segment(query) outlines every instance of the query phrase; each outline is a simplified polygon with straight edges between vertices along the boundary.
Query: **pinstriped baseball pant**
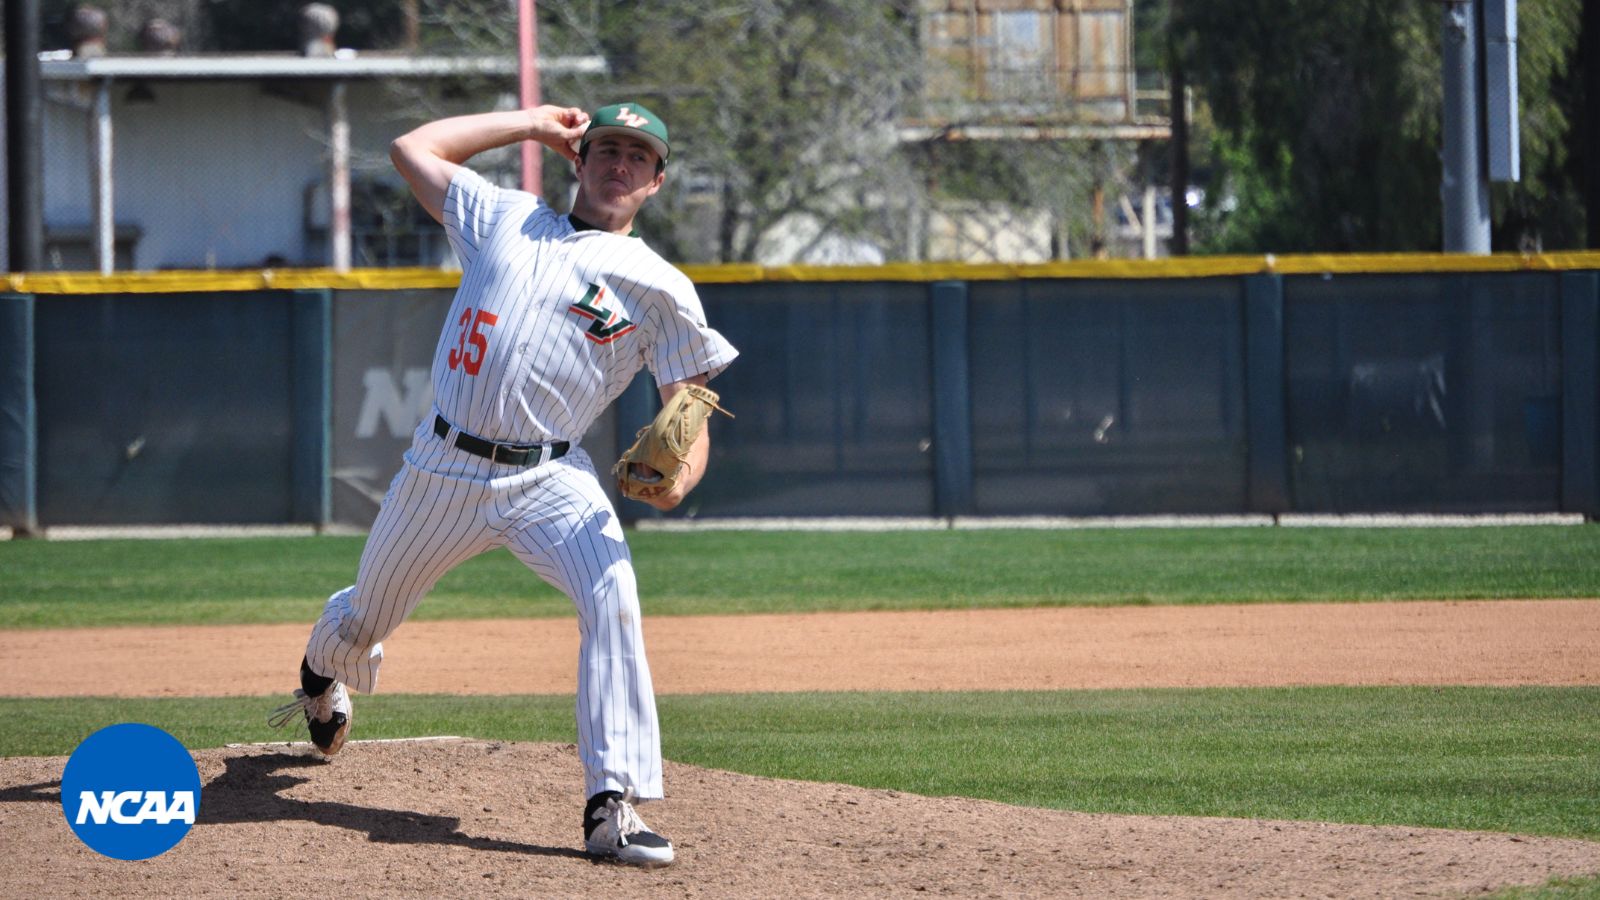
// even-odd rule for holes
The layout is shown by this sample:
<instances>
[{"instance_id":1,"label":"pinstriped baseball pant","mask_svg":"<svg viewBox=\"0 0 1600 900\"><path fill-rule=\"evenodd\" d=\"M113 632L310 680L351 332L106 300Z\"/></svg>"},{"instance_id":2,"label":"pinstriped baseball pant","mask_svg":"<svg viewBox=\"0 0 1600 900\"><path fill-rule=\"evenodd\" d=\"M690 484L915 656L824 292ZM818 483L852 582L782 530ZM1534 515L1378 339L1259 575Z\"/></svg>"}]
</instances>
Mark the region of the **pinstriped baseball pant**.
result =
<instances>
[{"instance_id":1,"label":"pinstriped baseball pant","mask_svg":"<svg viewBox=\"0 0 1600 900\"><path fill-rule=\"evenodd\" d=\"M439 579L460 562L502 545L543 579L566 594L576 606L581 637L577 685L578 746L586 780L586 795L631 787L641 800L663 797L658 717L643 642L635 577L621 525L599 483L589 456L577 447L563 458L531 469L497 464L454 448L426 427L419 429L404 466L392 482L365 545L355 585L333 594L314 628L305 654L313 671L366 693L375 689L383 656L382 641L396 630Z\"/></svg>"}]
</instances>

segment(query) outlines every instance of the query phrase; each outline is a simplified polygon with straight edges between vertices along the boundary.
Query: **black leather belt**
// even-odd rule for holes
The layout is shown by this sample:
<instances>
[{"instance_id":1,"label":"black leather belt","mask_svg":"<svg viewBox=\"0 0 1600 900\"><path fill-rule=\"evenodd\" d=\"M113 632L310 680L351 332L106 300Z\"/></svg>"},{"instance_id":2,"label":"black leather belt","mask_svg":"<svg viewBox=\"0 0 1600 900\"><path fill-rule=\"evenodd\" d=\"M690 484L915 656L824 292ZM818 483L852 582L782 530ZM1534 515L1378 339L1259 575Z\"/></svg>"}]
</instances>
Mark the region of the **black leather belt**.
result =
<instances>
[{"instance_id":1,"label":"black leather belt","mask_svg":"<svg viewBox=\"0 0 1600 900\"><path fill-rule=\"evenodd\" d=\"M458 431L454 443L455 447L497 463L523 466L555 460L565 455L570 448L569 442L561 441L546 444L520 445L498 444ZM446 438L451 428L450 423L436 414L434 425L434 433L441 438ZM548 457L543 456L548 449Z\"/></svg>"}]
</instances>

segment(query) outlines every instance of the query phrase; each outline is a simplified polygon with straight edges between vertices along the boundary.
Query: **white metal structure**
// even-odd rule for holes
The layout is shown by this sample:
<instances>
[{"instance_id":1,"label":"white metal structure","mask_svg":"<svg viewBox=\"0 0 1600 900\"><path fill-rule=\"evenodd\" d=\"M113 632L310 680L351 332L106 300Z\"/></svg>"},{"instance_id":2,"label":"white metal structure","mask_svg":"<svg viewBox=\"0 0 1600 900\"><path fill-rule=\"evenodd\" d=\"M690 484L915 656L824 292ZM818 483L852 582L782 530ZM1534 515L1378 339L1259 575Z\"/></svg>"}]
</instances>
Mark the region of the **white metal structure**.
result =
<instances>
[{"instance_id":1,"label":"white metal structure","mask_svg":"<svg viewBox=\"0 0 1600 900\"><path fill-rule=\"evenodd\" d=\"M226 231L250 230L255 240L239 240L236 251L209 245L176 246L193 238L186 234L145 235L155 245L145 266L237 266L243 258L264 259L299 244L293 233L304 218L303 173L272 183L244 181L244 197L238 197L239 181L174 154L171 142L199 143L215 153L232 144L248 148L249 157L225 159L232 174L243 164L289 172L309 165L326 167L328 220L326 256L329 266L343 271L351 266L350 187L352 133L393 127L389 113L375 102L379 83L386 79L517 78L517 58L364 55L344 50L329 59L288 54L209 56L113 56L76 59L41 53L41 78L53 103L46 115L46 157L59 161L77 154L69 123L74 108L87 113L89 122L82 169L90 175L87 208L80 213L73 198L84 196L57 167L46 173L47 217L55 194L57 214L88 218L95 268L106 274L115 268L117 201L130 200L139 207L179 203L192 207L198 221L216 220L216 205L248 204L255 213L217 226ZM322 104L320 160L306 160L308 117L292 103L273 103L253 87L265 83L328 85ZM603 57L544 58L538 66L549 74L603 74L608 70ZM120 114L137 171L116 164L113 127ZM117 100L113 89L122 84L148 98ZM136 115L130 104L143 102L160 115ZM170 102L156 105L154 86L160 86ZM360 103L351 96L351 83L362 85ZM358 109L359 121L352 121L350 109Z\"/></svg>"}]
</instances>

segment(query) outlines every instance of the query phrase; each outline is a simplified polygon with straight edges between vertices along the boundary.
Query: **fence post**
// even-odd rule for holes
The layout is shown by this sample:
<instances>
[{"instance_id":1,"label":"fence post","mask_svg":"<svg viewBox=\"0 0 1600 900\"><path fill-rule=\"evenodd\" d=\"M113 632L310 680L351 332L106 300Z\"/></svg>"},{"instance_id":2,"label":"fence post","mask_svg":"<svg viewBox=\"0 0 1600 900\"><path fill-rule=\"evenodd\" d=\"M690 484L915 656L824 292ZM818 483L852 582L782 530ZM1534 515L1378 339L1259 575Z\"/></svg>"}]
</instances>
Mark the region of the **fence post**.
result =
<instances>
[{"instance_id":1,"label":"fence post","mask_svg":"<svg viewBox=\"0 0 1600 900\"><path fill-rule=\"evenodd\" d=\"M933 404L933 446L935 462L935 513L942 518L968 514L974 511L972 421L970 379L968 313L968 284L961 281L941 281L929 285Z\"/></svg>"},{"instance_id":2,"label":"fence post","mask_svg":"<svg viewBox=\"0 0 1600 900\"><path fill-rule=\"evenodd\" d=\"M1287 444L1284 313L1282 277L1274 272L1247 276L1244 280L1245 310L1245 356L1247 440L1247 511L1274 514L1291 510L1287 464Z\"/></svg>"},{"instance_id":3,"label":"fence post","mask_svg":"<svg viewBox=\"0 0 1600 900\"><path fill-rule=\"evenodd\" d=\"M30 295L0 294L0 525L9 525L18 536L38 531L37 498L37 403L34 383L35 357L34 323L35 299Z\"/></svg>"},{"instance_id":4,"label":"fence post","mask_svg":"<svg viewBox=\"0 0 1600 900\"><path fill-rule=\"evenodd\" d=\"M1592 518L1600 514L1600 418L1600 272L1563 272L1560 277L1560 311L1562 374L1562 449L1561 508L1568 512L1580 512Z\"/></svg>"},{"instance_id":5,"label":"fence post","mask_svg":"<svg viewBox=\"0 0 1600 900\"><path fill-rule=\"evenodd\" d=\"M331 522L332 340L332 291L327 289L295 291L290 300L292 307L291 336L291 406L293 445L291 453L292 517L294 521L310 523L321 529Z\"/></svg>"}]
</instances>

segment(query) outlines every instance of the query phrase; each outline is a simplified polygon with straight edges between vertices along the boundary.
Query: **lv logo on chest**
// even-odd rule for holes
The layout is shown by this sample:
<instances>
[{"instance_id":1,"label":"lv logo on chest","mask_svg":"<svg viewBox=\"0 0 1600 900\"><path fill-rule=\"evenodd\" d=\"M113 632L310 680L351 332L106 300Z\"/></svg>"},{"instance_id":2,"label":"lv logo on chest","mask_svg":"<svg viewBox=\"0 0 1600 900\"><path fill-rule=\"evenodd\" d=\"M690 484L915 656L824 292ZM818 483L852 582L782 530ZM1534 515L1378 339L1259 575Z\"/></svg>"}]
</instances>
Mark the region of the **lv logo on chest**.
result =
<instances>
[{"instance_id":1,"label":"lv logo on chest","mask_svg":"<svg viewBox=\"0 0 1600 900\"><path fill-rule=\"evenodd\" d=\"M637 324L624 316L621 305L600 285L589 283L583 296L569 306L569 311L591 321L584 335L590 340L600 344L609 343L635 329Z\"/></svg>"}]
</instances>

